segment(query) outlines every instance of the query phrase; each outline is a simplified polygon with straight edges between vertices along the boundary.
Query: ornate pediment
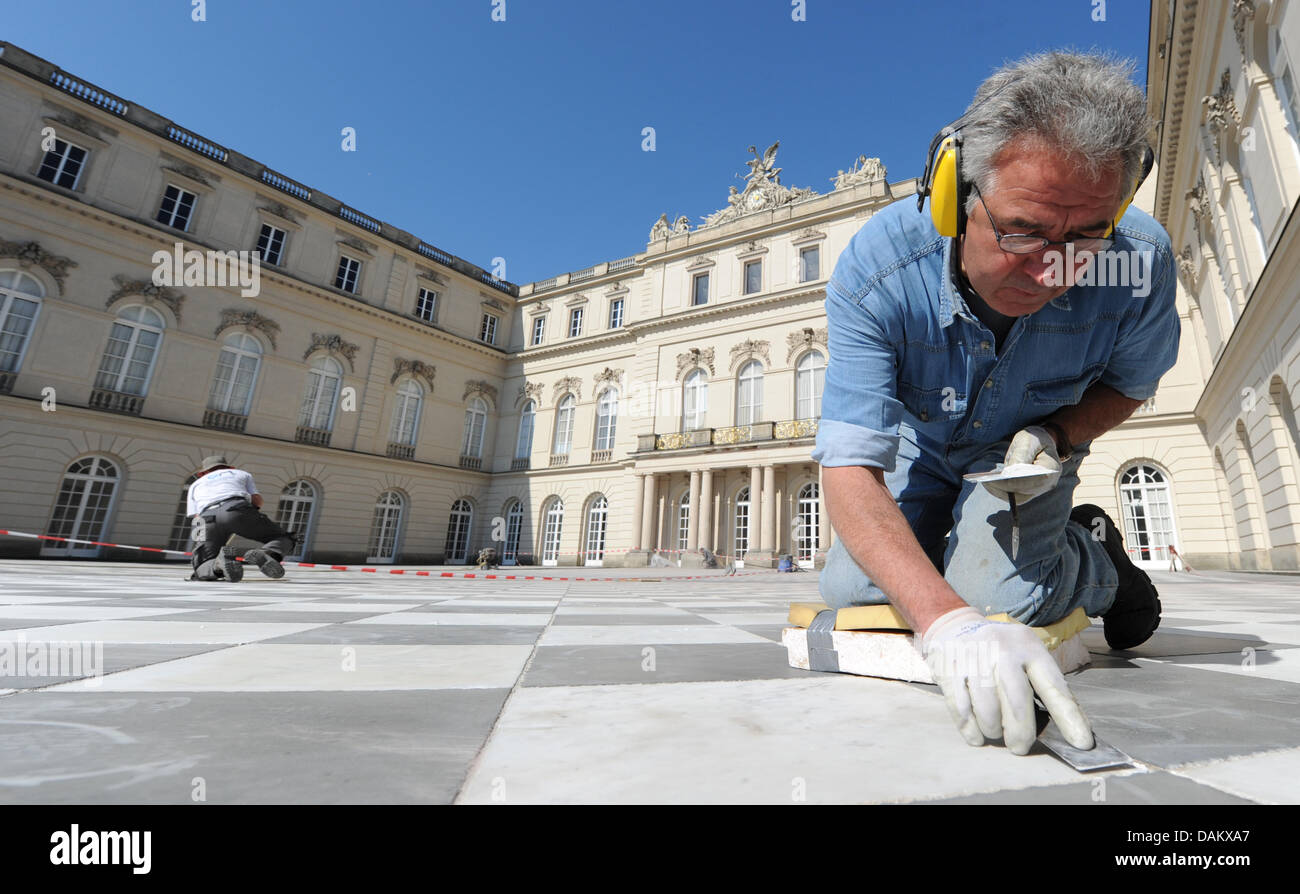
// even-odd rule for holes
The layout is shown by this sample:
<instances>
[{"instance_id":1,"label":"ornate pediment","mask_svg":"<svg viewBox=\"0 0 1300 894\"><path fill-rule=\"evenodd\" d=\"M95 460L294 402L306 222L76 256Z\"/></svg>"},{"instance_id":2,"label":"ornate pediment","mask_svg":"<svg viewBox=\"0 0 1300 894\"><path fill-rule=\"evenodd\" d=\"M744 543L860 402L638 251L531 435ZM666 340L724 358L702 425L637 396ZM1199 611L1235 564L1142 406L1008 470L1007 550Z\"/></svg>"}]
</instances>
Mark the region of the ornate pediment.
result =
<instances>
[{"instance_id":1,"label":"ornate pediment","mask_svg":"<svg viewBox=\"0 0 1300 894\"><path fill-rule=\"evenodd\" d=\"M824 327L815 329L810 327L805 327L797 331L787 334L788 353L787 358L787 364L799 353L806 349L818 346L826 348L828 337L828 329Z\"/></svg>"},{"instance_id":2,"label":"ornate pediment","mask_svg":"<svg viewBox=\"0 0 1300 894\"><path fill-rule=\"evenodd\" d=\"M432 281L441 286L446 286L448 282L448 278L434 271L423 267L416 266L416 273L417 277Z\"/></svg>"},{"instance_id":3,"label":"ornate pediment","mask_svg":"<svg viewBox=\"0 0 1300 894\"><path fill-rule=\"evenodd\" d=\"M362 241L350 235L341 237L337 240L339 244L353 249L364 254L369 255L373 247Z\"/></svg>"},{"instance_id":4,"label":"ornate pediment","mask_svg":"<svg viewBox=\"0 0 1300 894\"><path fill-rule=\"evenodd\" d=\"M150 280L135 280L120 274L112 277L117 289L110 295L105 304L106 309L125 296L140 296L149 306L159 302L170 309L178 324L181 320L181 310L185 299L183 294L169 287L157 285Z\"/></svg>"},{"instance_id":5,"label":"ornate pediment","mask_svg":"<svg viewBox=\"0 0 1300 894\"><path fill-rule=\"evenodd\" d=\"M34 264L42 268L56 280L61 290L63 290L68 269L79 265L75 262L65 257L53 255L47 252L36 242L18 242L0 241L0 257L8 257L17 258L20 268L27 268Z\"/></svg>"},{"instance_id":6,"label":"ornate pediment","mask_svg":"<svg viewBox=\"0 0 1300 894\"><path fill-rule=\"evenodd\" d=\"M221 319L214 331L214 338L229 328L242 328L249 332L258 331L262 333L270 343L273 350L277 348L276 338L281 328L279 324L254 310L241 310L232 308L222 310Z\"/></svg>"},{"instance_id":7,"label":"ornate pediment","mask_svg":"<svg viewBox=\"0 0 1300 894\"><path fill-rule=\"evenodd\" d=\"M600 391L602 385L608 383L618 385L621 381L623 376L624 370L607 367L604 370L596 375L594 380L596 393Z\"/></svg>"},{"instance_id":8,"label":"ornate pediment","mask_svg":"<svg viewBox=\"0 0 1300 894\"><path fill-rule=\"evenodd\" d=\"M762 360L765 366L771 363L769 353L770 345L769 341L746 340L730 348L730 365L733 370L741 363L757 358Z\"/></svg>"},{"instance_id":9,"label":"ornate pediment","mask_svg":"<svg viewBox=\"0 0 1300 894\"><path fill-rule=\"evenodd\" d=\"M333 355L338 355L347 359L350 371L355 371L354 362L359 346L343 339L341 335L335 334L327 335L313 332L311 344L304 354L302 359L306 360L312 353L322 349Z\"/></svg>"},{"instance_id":10,"label":"ornate pediment","mask_svg":"<svg viewBox=\"0 0 1300 894\"><path fill-rule=\"evenodd\" d=\"M557 402L566 393L573 393L578 400L581 400L581 382L579 378L574 376L568 376L557 381L554 386L553 391Z\"/></svg>"},{"instance_id":11,"label":"ornate pediment","mask_svg":"<svg viewBox=\"0 0 1300 894\"><path fill-rule=\"evenodd\" d=\"M112 137L118 137L118 131L111 128L105 127L74 111L59 107L57 114L50 115L47 120L60 124L93 138L106 142Z\"/></svg>"},{"instance_id":12,"label":"ornate pediment","mask_svg":"<svg viewBox=\"0 0 1300 894\"><path fill-rule=\"evenodd\" d=\"M432 392L437 368L433 364L429 364L422 361L402 358L394 358L394 372L389 382L394 385L401 376L408 374L421 379L426 383Z\"/></svg>"},{"instance_id":13,"label":"ornate pediment","mask_svg":"<svg viewBox=\"0 0 1300 894\"><path fill-rule=\"evenodd\" d=\"M540 404L541 400L541 396L544 386L542 383L529 383L525 382L519 389L516 401L516 406L526 400L532 400L536 401Z\"/></svg>"},{"instance_id":14,"label":"ornate pediment","mask_svg":"<svg viewBox=\"0 0 1300 894\"><path fill-rule=\"evenodd\" d=\"M300 219L296 212L283 203L276 201L268 200L266 204L258 207L259 209L271 215L296 224L300 223Z\"/></svg>"},{"instance_id":15,"label":"ornate pediment","mask_svg":"<svg viewBox=\"0 0 1300 894\"><path fill-rule=\"evenodd\" d=\"M701 229L728 222L748 214L780 207L789 203L818 195L812 188L790 188L781 184L779 176L781 169L773 166L779 144L779 140L770 146L761 157L754 146L748 147L748 151L755 154L755 158L745 163L751 168L743 191L738 191L734 186L729 187L728 206L705 217Z\"/></svg>"},{"instance_id":16,"label":"ornate pediment","mask_svg":"<svg viewBox=\"0 0 1300 894\"><path fill-rule=\"evenodd\" d=\"M164 154L163 159L169 163L163 169L182 176L202 185L211 188L213 179L221 179L209 173L186 161Z\"/></svg>"},{"instance_id":17,"label":"ornate pediment","mask_svg":"<svg viewBox=\"0 0 1300 894\"><path fill-rule=\"evenodd\" d=\"M706 367L711 377L715 374L714 363L714 348L701 349L693 348L684 353L677 355L677 375L679 379L686 370L696 367Z\"/></svg>"},{"instance_id":18,"label":"ornate pediment","mask_svg":"<svg viewBox=\"0 0 1300 894\"><path fill-rule=\"evenodd\" d=\"M848 172L840 170L835 178L829 178L834 184L834 191L886 179L886 169L879 158L860 155Z\"/></svg>"},{"instance_id":19,"label":"ornate pediment","mask_svg":"<svg viewBox=\"0 0 1300 894\"><path fill-rule=\"evenodd\" d=\"M462 401L466 400L472 395L478 396L486 399L495 407L497 403L498 395L497 388L491 384L483 380L470 380L465 383L465 390L462 396Z\"/></svg>"}]
</instances>

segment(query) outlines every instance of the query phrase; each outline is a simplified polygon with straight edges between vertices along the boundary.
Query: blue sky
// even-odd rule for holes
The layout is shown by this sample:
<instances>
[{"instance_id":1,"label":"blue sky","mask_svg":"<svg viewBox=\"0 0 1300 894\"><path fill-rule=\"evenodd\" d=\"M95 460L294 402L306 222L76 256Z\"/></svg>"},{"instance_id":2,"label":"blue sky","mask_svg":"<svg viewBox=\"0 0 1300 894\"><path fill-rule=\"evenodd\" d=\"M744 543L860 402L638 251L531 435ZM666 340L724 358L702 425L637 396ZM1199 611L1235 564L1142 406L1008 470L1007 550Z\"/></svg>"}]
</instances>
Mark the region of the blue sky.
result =
<instances>
[{"instance_id":1,"label":"blue sky","mask_svg":"<svg viewBox=\"0 0 1300 894\"><path fill-rule=\"evenodd\" d=\"M831 178L861 154L881 157L891 181L917 176L932 132L963 111L978 82L1004 61L1050 48L1104 49L1137 60L1137 81L1144 86L1149 4L1143 0L1105 0L1105 21L1093 21L1097 0L937 0L933 2L806 0L806 21L792 21L792 0L505 0L505 22L492 21L493 0L206 0L206 22L192 21L192 0L64 0L8 5L0 36L104 88L487 269L498 255L506 260L506 279L523 283L643 251L650 227L661 213L699 219L725 205L729 185L743 186L747 146L782 141L777 160L783 184L829 191ZM343 127L355 127L357 152L341 151ZM656 152L642 152L642 128L655 128Z\"/></svg>"}]
</instances>

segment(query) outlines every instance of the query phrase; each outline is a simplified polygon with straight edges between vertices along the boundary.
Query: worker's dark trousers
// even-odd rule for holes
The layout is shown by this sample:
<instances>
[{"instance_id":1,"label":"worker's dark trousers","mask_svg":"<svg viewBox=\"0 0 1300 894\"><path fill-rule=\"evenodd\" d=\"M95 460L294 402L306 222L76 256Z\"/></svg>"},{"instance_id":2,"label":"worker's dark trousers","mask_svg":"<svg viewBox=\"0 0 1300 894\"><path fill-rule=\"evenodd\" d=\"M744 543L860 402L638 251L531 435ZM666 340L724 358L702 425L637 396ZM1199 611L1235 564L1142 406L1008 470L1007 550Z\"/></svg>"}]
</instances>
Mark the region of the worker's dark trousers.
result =
<instances>
[{"instance_id":1,"label":"worker's dark trousers","mask_svg":"<svg viewBox=\"0 0 1300 894\"><path fill-rule=\"evenodd\" d=\"M230 501L205 510L193 527L194 551L192 561L195 579L209 581L220 579L218 572L221 566L219 555L221 549L232 534L263 543L262 549L272 554L278 560L291 551L295 540L285 530L246 501Z\"/></svg>"}]
</instances>

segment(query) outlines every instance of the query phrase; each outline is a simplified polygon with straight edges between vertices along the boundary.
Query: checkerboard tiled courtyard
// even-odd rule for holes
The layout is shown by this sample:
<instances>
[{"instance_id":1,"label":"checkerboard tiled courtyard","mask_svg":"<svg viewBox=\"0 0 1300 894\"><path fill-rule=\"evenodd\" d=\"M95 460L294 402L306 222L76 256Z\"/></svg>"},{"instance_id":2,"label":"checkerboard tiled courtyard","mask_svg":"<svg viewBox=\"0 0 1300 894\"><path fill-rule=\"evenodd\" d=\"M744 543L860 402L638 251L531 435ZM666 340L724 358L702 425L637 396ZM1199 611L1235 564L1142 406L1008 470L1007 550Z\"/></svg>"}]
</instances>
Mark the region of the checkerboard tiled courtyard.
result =
<instances>
[{"instance_id":1,"label":"checkerboard tiled courtyard","mask_svg":"<svg viewBox=\"0 0 1300 894\"><path fill-rule=\"evenodd\" d=\"M1158 636L1133 652L1110 653L1096 628L1085 633L1094 664L1069 679L1100 737L1136 758L1139 768L1083 776L1041 749L1019 758L1000 747L970 748L957 736L936 687L792 669L778 640L789 601L816 601L816 574L754 573L689 581L677 570L557 570L557 574L637 577L622 581L500 581L401 577L293 568L282 582L252 572L241 585L186 583L182 566L0 561L0 637L12 656L42 654L36 642L86 642L81 678L12 663L0 678L0 803L241 803L882 802L929 801L1081 803L1171 803L1300 802L1300 576L1153 573L1166 610Z\"/></svg>"}]
</instances>

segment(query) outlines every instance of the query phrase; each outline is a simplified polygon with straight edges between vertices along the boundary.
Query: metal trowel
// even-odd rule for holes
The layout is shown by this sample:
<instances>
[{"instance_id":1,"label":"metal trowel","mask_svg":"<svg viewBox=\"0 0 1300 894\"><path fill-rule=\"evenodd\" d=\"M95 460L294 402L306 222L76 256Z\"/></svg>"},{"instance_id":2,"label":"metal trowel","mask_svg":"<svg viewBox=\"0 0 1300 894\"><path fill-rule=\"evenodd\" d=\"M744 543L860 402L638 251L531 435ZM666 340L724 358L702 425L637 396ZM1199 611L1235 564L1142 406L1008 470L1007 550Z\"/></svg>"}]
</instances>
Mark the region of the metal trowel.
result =
<instances>
[{"instance_id":1,"label":"metal trowel","mask_svg":"<svg viewBox=\"0 0 1300 894\"><path fill-rule=\"evenodd\" d=\"M1120 750L1103 742L1094 735L1094 748L1087 750L1078 749L1067 741L1040 701L1035 697L1035 713L1039 730L1038 741L1056 756L1079 772L1088 772L1134 765L1133 760Z\"/></svg>"}]
</instances>

